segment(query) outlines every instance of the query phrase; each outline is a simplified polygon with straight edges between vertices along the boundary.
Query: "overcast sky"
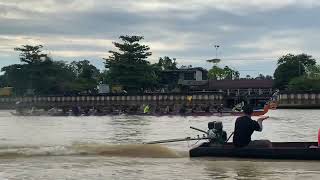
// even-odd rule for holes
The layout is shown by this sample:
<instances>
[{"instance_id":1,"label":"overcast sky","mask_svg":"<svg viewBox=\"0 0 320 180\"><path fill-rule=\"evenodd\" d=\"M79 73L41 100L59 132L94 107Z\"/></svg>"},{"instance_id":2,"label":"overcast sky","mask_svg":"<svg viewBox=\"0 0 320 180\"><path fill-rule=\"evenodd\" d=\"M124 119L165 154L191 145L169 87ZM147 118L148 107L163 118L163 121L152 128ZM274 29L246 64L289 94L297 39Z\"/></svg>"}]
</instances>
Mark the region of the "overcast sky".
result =
<instances>
[{"instance_id":1,"label":"overcast sky","mask_svg":"<svg viewBox=\"0 0 320 180\"><path fill-rule=\"evenodd\" d=\"M320 32L320 26L319 15L320 1L316 0L174 0L54 0L0 0L0 67L19 62L18 55L12 48L26 44L36 45L41 44L45 46L45 51L56 60L64 60L68 61L88 59L99 68L103 70L103 57L108 57L108 51L113 49L112 41L117 41L120 35L141 35L145 37L143 43L149 45L153 54L149 60L153 63L163 56L176 57L179 65L189 65L207 68L212 67L204 60L216 57L214 45L220 45L217 56L222 59L221 66L228 65L240 71L242 76L248 74L255 76L260 73L273 75L277 58L288 53L306 53L312 55L316 58L320 57Z\"/></svg>"}]
</instances>

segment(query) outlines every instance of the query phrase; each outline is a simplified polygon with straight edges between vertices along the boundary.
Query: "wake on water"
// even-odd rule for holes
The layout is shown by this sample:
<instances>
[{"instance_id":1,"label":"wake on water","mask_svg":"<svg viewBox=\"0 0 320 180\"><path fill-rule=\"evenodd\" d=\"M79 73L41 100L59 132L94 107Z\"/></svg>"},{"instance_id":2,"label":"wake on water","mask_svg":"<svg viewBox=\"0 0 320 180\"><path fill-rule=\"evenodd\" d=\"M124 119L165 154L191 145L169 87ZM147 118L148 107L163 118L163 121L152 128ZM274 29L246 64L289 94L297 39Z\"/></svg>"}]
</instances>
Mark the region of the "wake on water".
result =
<instances>
[{"instance_id":1,"label":"wake on water","mask_svg":"<svg viewBox=\"0 0 320 180\"><path fill-rule=\"evenodd\" d=\"M188 156L186 152L179 152L169 148L165 146L154 144L128 144L114 145L110 144L88 143L74 143L69 146L4 146L0 147L0 157L4 158L15 157L21 157L44 156L68 156L77 155L81 156L86 155L108 156L129 157L157 158L179 158Z\"/></svg>"}]
</instances>

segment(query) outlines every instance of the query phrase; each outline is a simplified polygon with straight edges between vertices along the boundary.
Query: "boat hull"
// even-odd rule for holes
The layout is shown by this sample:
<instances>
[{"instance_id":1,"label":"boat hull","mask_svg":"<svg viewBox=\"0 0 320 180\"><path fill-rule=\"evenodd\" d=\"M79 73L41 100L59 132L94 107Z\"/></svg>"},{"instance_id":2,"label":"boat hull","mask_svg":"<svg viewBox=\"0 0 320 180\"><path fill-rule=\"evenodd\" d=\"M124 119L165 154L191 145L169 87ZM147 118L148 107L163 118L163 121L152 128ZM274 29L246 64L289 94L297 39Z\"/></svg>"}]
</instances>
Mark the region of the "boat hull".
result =
<instances>
[{"instance_id":1,"label":"boat hull","mask_svg":"<svg viewBox=\"0 0 320 180\"><path fill-rule=\"evenodd\" d=\"M277 142L272 144L272 148L252 148L254 147L234 148L231 142L225 145L215 146L208 146L208 143L204 143L197 147L192 149L189 151L190 157L225 157L248 158L271 159L281 159L304 160L320 160L320 148L316 142Z\"/></svg>"}]
</instances>

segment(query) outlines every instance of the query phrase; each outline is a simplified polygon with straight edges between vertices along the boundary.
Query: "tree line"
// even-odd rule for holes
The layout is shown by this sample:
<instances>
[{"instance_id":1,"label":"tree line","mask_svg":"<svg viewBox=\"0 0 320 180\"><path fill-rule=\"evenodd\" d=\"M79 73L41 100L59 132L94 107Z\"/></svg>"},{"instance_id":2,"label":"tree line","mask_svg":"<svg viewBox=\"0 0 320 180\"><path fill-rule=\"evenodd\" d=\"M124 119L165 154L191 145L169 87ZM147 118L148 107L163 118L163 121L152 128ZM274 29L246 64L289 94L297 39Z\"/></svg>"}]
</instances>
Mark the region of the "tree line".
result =
<instances>
[{"instance_id":1,"label":"tree line","mask_svg":"<svg viewBox=\"0 0 320 180\"><path fill-rule=\"evenodd\" d=\"M69 64L63 61L55 61L50 57L42 52L43 45L32 46L28 45L27 44L14 50L20 52L20 64L15 64L3 67L1 70L5 73L0 76L0 82L2 86L9 86L14 87L14 90L17 95L22 95L31 90L35 92L28 92L32 94L42 95L55 94L73 93L86 91L89 92L95 88L99 80L103 78L102 75L96 67L91 64L88 60L74 61Z\"/></svg>"},{"instance_id":2,"label":"tree line","mask_svg":"<svg viewBox=\"0 0 320 180\"><path fill-rule=\"evenodd\" d=\"M312 56L305 54L300 54L296 55L288 54L283 56L278 59L277 67L274 73L274 86L279 89L283 90L304 91L320 91L320 66Z\"/></svg>"},{"instance_id":3,"label":"tree line","mask_svg":"<svg viewBox=\"0 0 320 180\"><path fill-rule=\"evenodd\" d=\"M46 95L90 93L97 93L97 84L104 83L114 85L120 85L128 92L144 92L147 90L153 91L162 88L169 88L173 89L177 84L177 79L172 77L164 76L165 72L173 71L178 69L176 59L168 57L160 57L157 63L151 64L147 59L152 55L149 46L139 43L143 40L143 36L120 36L120 42L112 42L117 50L115 51L109 51L111 56L104 58L105 70L101 71L93 65L87 60L75 61L68 63L65 61L55 61L47 54L43 53L43 45L38 45L34 46L26 45L13 49L20 54L20 63L6 66L1 69L3 73L0 77L0 83L1 87L9 86L14 88L16 95L24 95L29 91L29 93L39 95ZM310 56L302 54L297 56L291 55L282 56L278 61L278 66L274 74L275 82L275 86L279 88L304 89L307 82L309 88L313 89L318 87L313 83L319 81L319 65L316 65L315 60ZM217 80L230 79L240 79L240 72L228 66L222 67L218 66L219 59L207 60L213 64L212 68L208 72L208 78ZM272 77L260 74L256 79L272 79ZM247 78L252 79L248 75Z\"/></svg>"}]
</instances>

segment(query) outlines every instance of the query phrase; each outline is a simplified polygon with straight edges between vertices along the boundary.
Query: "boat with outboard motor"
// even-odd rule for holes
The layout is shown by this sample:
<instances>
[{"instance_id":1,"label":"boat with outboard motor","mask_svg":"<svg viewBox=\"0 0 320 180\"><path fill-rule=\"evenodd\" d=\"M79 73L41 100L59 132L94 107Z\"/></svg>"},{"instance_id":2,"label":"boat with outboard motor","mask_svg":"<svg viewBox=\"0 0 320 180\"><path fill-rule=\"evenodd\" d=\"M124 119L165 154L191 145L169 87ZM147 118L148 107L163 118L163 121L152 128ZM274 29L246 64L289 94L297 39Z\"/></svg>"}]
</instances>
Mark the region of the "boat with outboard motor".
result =
<instances>
[{"instance_id":1,"label":"boat with outboard motor","mask_svg":"<svg viewBox=\"0 0 320 180\"><path fill-rule=\"evenodd\" d=\"M194 140L198 141L202 140L206 140L209 142L204 142L200 144L200 145L189 150L190 157L220 157L243 158L266 159L278 159L301 160L320 160L320 128L318 134L318 142L271 142L264 145L255 146L251 145L244 147L239 148L234 146L233 143L228 143L228 140L232 137L233 133L227 139L224 143L217 143L210 137L208 132L194 127L190 127L190 128L198 131L204 133L202 137L190 138L191 137L176 139L172 139L156 141L152 141L144 144L154 144L185 141L190 141Z\"/></svg>"},{"instance_id":2,"label":"boat with outboard motor","mask_svg":"<svg viewBox=\"0 0 320 180\"><path fill-rule=\"evenodd\" d=\"M208 142L204 142L198 146L193 148L189 150L190 157L225 157L248 158L275 159L281 159L304 160L320 160L320 128L318 134L318 142L275 142L265 141L265 143L258 145L259 144L254 145L254 143L245 147L235 147L232 143L228 143L228 141L233 134L233 132L225 142L220 144Z\"/></svg>"},{"instance_id":3,"label":"boat with outboard motor","mask_svg":"<svg viewBox=\"0 0 320 180\"><path fill-rule=\"evenodd\" d=\"M275 142L271 143L271 147L251 147L235 148L232 143L228 143L221 145L213 145L207 142L204 142L199 146L191 149L189 152L190 157L224 157L249 158L272 159L281 159L304 160L320 160L320 148L317 142Z\"/></svg>"},{"instance_id":4,"label":"boat with outboard motor","mask_svg":"<svg viewBox=\"0 0 320 180\"><path fill-rule=\"evenodd\" d=\"M244 147L239 148L234 146L233 143L227 143L232 135L231 133L230 137L224 142L226 143L219 144L207 142L204 142L198 146L193 148L189 150L190 157L225 157L248 158L275 159L281 159L304 160L320 160L320 128L318 134L318 142L268 142L263 145L251 145Z\"/></svg>"}]
</instances>

